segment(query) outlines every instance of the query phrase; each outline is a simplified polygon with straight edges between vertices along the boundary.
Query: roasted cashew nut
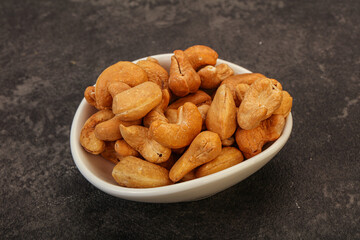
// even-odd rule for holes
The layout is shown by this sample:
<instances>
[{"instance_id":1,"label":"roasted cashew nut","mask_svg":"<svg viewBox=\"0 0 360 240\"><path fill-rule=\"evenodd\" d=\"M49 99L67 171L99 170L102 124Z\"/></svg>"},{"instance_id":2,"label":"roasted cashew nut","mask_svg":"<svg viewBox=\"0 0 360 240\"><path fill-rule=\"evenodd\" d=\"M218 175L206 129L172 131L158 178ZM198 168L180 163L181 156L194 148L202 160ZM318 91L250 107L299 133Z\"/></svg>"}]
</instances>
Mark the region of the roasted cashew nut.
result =
<instances>
[{"instance_id":1,"label":"roasted cashew nut","mask_svg":"<svg viewBox=\"0 0 360 240\"><path fill-rule=\"evenodd\" d=\"M196 92L200 88L201 81L199 76L193 68L184 52L180 50L176 50L171 58L170 72L169 83L169 87L174 94L181 97L186 96L187 94Z\"/></svg>"},{"instance_id":2,"label":"roasted cashew nut","mask_svg":"<svg viewBox=\"0 0 360 240\"><path fill-rule=\"evenodd\" d=\"M181 106L178 110L177 123L169 123L164 121L158 120L153 122L150 126L149 132L153 139L158 142L164 146L174 149L184 147L190 144L193 139L199 134L202 128L202 118L200 113L196 106L192 103L188 102Z\"/></svg>"},{"instance_id":3,"label":"roasted cashew nut","mask_svg":"<svg viewBox=\"0 0 360 240\"><path fill-rule=\"evenodd\" d=\"M245 130L238 128L235 135L236 141L239 148L247 159L260 153L265 143L272 141L274 141L279 138L284 128L285 124L285 119L283 115L272 115L271 117L261 122L261 124L257 127L249 130Z\"/></svg>"},{"instance_id":4,"label":"roasted cashew nut","mask_svg":"<svg viewBox=\"0 0 360 240\"><path fill-rule=\"evenodd\" d=\"M272 80L264 78L266 79L260 79L255 81L246 92L243 101L242 101L237 114L237 121L239 125L242 129L249 130L254 128L258 126L260 122L270 117L276 109L278 109L281 103L282 99L282 94L280 90L272 84Z\"/></svg>"},{"instance_id":5,"label":"roasted cashew nut","mask_svg":"<svg viewBox=\"0 0 360 240\"><path fill-rule=\"evenodd\" d=\"M105 150L105 141L101 140L96 137L94 132L95 128L96 125L107 120L111 119L114 115L111 110L101 110L90 116L90 117L85 123L81 131L80 136L80 143L84 148L87 152L94 154L99 154Z\"/></svg>"},{"instance_id":6,"label":"roasted cashew nut","mask_svg":"<svg viewBox=\"0 0 360 240\"><path fill-rule=\"evenodd\" d=\"M188 58L192 66L197 71L200 67L208 65L215 65L217 61L218 57L218 53L216 51L209 47L202 45L195 45L193 46L188 48L184 51Z\"/></svg>"},{"instance_id":7,"label":"roasted cashew nut","mask_svg":"<svg viewBox=\"0 0 360 240\"><path fill-rule=\"evenodd\" d=\"M157 163L164 162L168 160L171 154L171 149L164 146L159 143L150 137L149 133L149 129L145 127L135 125L127 127L120 125L120 130L123 137L126 142L133 148L141 154L144 158L150 162Z\"/></svg>"},{"instance_id":8,"label":"roasted cashew nut","mask_svg":"<svg viewBox=\"0 0 360 240\"><path fill-rule=\"evenodd\" d=\"M196 137L190 145L186 152L181 156L171 169L169 173L169 177L173 182L177 182L182 179L185 175L197 167L210 161L216 158L220 154L222 147L220 138L217 134L210 131L204 131L199 134Z\"/></svg>"},{"instance_id":9,"label":"roasted cashew nut","mask_svg":"<svg viewBox=\"0 0 360 240\"><path fill-rule=\"evenodd\" d=\"M133 188L145 188L158 187L172 184L168 176L168 170L160 166L132 156L128 156L121 159L121 161L113 168L112 175L116 182L121 186Z\"/></svg>"},{"instance_id":10,"label":"roasted cashew nut","mask_svg":"<svg viewBox=\"0 0 360 240\"><path fill-rule=\"evenodd\" d=\"M214 67L214 66L209 65L205 67L200 69L198 72L199 75L201 80L201 88L208 89L210 89L217 88L223 80L233 75L234 75L234 71L226 64L222 63Z\"/></svg>"}]
</instances>

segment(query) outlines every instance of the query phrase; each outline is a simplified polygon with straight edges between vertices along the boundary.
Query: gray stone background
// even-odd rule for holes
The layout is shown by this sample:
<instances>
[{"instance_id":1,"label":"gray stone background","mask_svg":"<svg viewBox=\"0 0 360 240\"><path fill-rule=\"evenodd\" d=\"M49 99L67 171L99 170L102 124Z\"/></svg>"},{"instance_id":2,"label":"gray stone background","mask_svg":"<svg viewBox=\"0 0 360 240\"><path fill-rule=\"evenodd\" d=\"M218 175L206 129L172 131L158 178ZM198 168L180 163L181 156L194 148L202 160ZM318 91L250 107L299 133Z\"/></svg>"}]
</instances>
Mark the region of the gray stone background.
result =
<instances>
[{"instance_id":1,"label":"gray stone background","mask_svg":"<svg viewBox=\"0 0 360 240\"><path fill-rule=\"evenodd\" d=\"M1 0L0 5L0 127L0 157L0 239L230 239L360 239L360 165L359 161L360 77L360 0L339 1L284 1L280 0L262 1L164 1L158 0L140 1L52 0L26 1ZM104 68L120 60L133 60L149 55L171 52L176 49L183 49L196 44L209 45L218 52L220 57L249 69L279 80L294 98L293 106L294 128L289 141L282 151L266 166L244 181L212 197L196 202L165 204L138 203L115 198L100 191L85 180L75 166L70 152L69 139L71 122L86 87L95 83L97 77Z\"/></svg>"}]
</instances>

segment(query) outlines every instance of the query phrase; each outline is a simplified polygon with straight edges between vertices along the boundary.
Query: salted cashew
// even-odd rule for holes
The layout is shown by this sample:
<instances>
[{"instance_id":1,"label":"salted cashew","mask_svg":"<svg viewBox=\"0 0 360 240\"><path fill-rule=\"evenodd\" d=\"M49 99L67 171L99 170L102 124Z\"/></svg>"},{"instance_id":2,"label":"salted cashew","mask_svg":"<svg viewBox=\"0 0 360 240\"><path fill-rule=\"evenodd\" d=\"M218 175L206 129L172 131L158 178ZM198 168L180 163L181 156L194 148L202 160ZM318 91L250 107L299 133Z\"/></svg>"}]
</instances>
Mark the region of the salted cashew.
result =
<instances>
[{"instance_id":1,"label":"salted cashew","mask_svg":"<svg viewBox=\"0 0 360 240\"><path fill-rule=\"evenodd\" d=\"M126 142L133 148L141 154L144 158L150 162L157 163L164 162L168 160L171 154L171 149L164 146L159 143L153 139L149 134L149 129L145 127L136 125L131 126L127 127L120 125L120 130L123 137Z\"/></svg>"},{"instance_id":2,"label":"salted cashew","mask_svg":"<svg viewBox=\"0 0 360 240\"><path fill-rule=\"evenodd\" d=\"M120 157L117 152L116 152L114 148L115 142L111 141L112 142L105 142L105 150L99 154L103 157L103 158L115 164L117 164L119 161L119 157Z\"/></svg>"},{"instance_id":3,"label":"salted cashew","mask_svg":"<svg viewBox=\"0 0 360 240\"><path fill-rule=\"evenodd\" d=\"M222 146L228 147L234 144L235 140L234 137L230 137L226 139L223 139L222 142Z\"/></svg>"},{"instance_id":4,"label":"salted cashew","mask_svg":"<svg viewBox=\"0 0 360 240\"><path fill-rule=\"evenodd\" d=\"M178 119L178 113L177 109L171 109L168 108L165 113L165 116L169 123L176 123ZM203 131L206 127L205 122L208 110L209 110L210 106L209 104L205 103L199 106L198 105L198 109L201 115L203 124L202 125L202 126Z\"/></svg>"},{"instance_id":5,"label":"salted cashew","mask_svg":"<svg viewBox=\"0 0 360 240\"><path fill-rule=\"evenodd\" d=\"M161 89L165 89L168 88L168 81L169 75L167 71L158 63L155 62L151 60L141 60L136 63L136 64L142 68L147 74L148 80L149 81L156 83Z\"/></svg>"},{"instance_id":6,"label":"salted cashew","mask_svg":"<svg viewBox=\"0 0 360 240\"><path fill-rule=\"evenodd\" d=\"M293 99L290 94L286 91L283 90L282 93L282 100L279 108L275 110L273 114L280 114L286 116L287 116L290 111L291 111Z\"/></svg>"},{"instance_id":7,"label":"salted cashew","mask_svg":"<svg viewBox=\"0 0 360 240\"><path fill-rule=\"evenodd\" d=\"M118 154L118 158L122 158L128 156L132 156L136 157L139 156L139 153L133 148L124 140L123 139L121 140L117 140L114 145L114 149L117 154Z\"/></svg>"},{"instance_id":8,"label":"salted cashew","mask_svg":"<svg viewBox=\"0 0 360 240\"><path fill-rule=\"evenodd\" d=\"M204 131L199 134L194 139L187 150L177 161L171 169L169 173L169 177L173 182L177 182L182 179L185 175L197 167L210 161L216 158L220 153L222 148L221 143L220 137L216 133L209 131Z\"/></svg>"},{"instance_id":9,"label":"salted cashew","mask_svg":"<svg viewBox=\"0 0 360 240\"><path fill-rule=\"evenodd\" d=\"M198 72L199 77L200 75L201 83L201 88L208 89L210 89L217 88L223 80L230 76L234 75L234 72L227 64L223 63L214 67L214 66L209 65L203 68L201 68Z\"/></svg>"},{"instance_id":10,"label":"salted cashew","mask_svg":"<svg viewBox=\"0 0 360 240\"><path fill-rule=\"evenodd\" d=\"M149 81L138 85L132 88L122 92L116 95L113 100L112 110L121 120L126 121L131 121L143 118L143 117L161 102L162 98L162 92L159 86L152 82Z\"/></svg>"},{"instance_id":11,"label":"salted cashew","mask_svg":"<svg viewBox=\"0 0 360 240\"><path fill-rule=\"evenodd\" d=\"M159 120L168 121L164 114L164 111L167 107L169 103L170 99L170 94L168 89L163 89L162 92L162 98L161 103L148 113L143 119L143 125L146 127L150 127L151 123L157 120Z\"/></svg>"},{"instance_id":12,"label":"salted cashew","mask_svg":"<svg viewBox=\"0 0 360 240\"><path fill-rule=\"evenodd\" d=\"M122 121L119 116L114 116L114 117L106 121L100 123L96 125L95 130L95 136L99 139L105 141L115 141L121 139L122 139L121 133L119 129L119 125L122 124L125 126L138 125L140 125L142 121L140 119L132 121Z\"/></svg>"},{"instance_id":13,"label":"salted cashew","mask_svg":"<svg viewBox=\"0 0 360 240\"><path fill-rule=\"evenodd\" d=\"M154 140L158 142L162 145L173 149L180 148L184 147L190 144L191 142L202 129L202 118L200 113L196 106L192 103L188 102L181 106L178 110L177 123L170 123L159 120L153 122L150 126L149 130L150 134Z\"/></svg>"},{"instance_id":14,"label":"salted cashew","mask_svg":"<svg viewBox=\"0 0 360 240\"><path fill-rule=\"evenodd\" d=\"M233 147L226 147L222 148L221 153L214 159L213 160L202 165L197 169L195 173L196 177L201 177L209 175L215 173L233 166L243 161L244 159L243 155L242 154L237 148Z\"/></svg>"},{"instance_id":15,"label":"salted cashew","mask_svg":"<svg viewBox=\"0 0 360 240\"><path fill-rule=\"evenodd\" d=\"M285 124L285 117L282 115L272 115L271 117L261 122L260 125L255 128L249 130L245 130L238 128L235 135L236 141L239 148L247 159L260 153L265 143L272 141L274 141L279 138L284 128Z\"/></svg>"},{"instance_id":16,"label":"salted cashew","mask_svg":"<svg viewBox=\"0 0 360 240\"><path fill-rule=\"evenodd\" d=\"M184 51L188 58L192 66L197 71L200 67L208 65L215 65L217 61L218 57L218 53L210 47L202 45L195 45L188 48Z\"/></svg>"},{"instance_id":17,"label":"salted cashew","mask_svg":"<svg viewBox=\"0 0 360 240\"><path fill-rule=\"evenodd\" d=\"M128 156L121 159L119 163L113 168L112 175L116 182L121 186L133 188L145 188L158 187L172 184L168 176L168 170L160 166L132 156Z\"/></svg>"},{"instance_id":18,"label":"salted cashew","mask_svg":"<svg viewBox=\"0 0 360 240\"><path fill-rule=\"evenodd\" d=\"M96 137L94 132L95 128L96 125L102 122L112 118L114 115L111 110L101 110L90 116L90 118L84 124L80 134L80 143L84 148L87 152L91 153L96 155L99 154L105 150L105 143L104 141L97 138Z\"/></svg>"},{"instance_id":19,"label":"salted cashew","mask_svg":"<svg viewBox=\"0 0 360 240\"><path fill-rule=\"evenodd\" d=\"M135 64L131 62L125 61L121 61L105 69L99 76L97 80L95 90L96 102L96 106L100 109L107 109L111 108L112 102L112 97L108 90L109 85L116 82L123 82L127 84L131 87L136 86L148 80L146 72L141 68Z\"/></svg>"},{"instance_id":20,"label":"salted cashew","mask_svg":"<svg viewBox=\"0 0 360 240\"><path fill-rule=\"evenodd\" d=\"M221 85L217 90L213 100L207 113L206 120L206 126L208 130L218 133L221 139L226 139L230 137L235 133L237 125L236 120L236 108L234 100L231 92L226 85Z\"/></svg>"},{"instance_id":21,"label":"salted cashew","mask_svg":"<svg viewBox=\"0 0 360 240\"><path fill-rule=\"evenodd\" d=\"M242 101L237 114L237 121L239 125L242 129L249 130L254 128L258 126L260 122L271 116L272 113L280 106L282 99L282 92L272 84L272 80L266 78L264 79L260 79L255 81L246 92L243 101Z\"/></svg>"},{"instance_id":22,"label":"salted cashew","mask_svg":"<svg viewBox=\"0 0 360 240\"><path fill-rule=\"evenodd\" d=\"M173 56L171 57L170 74L168 82L169 83L169 87L174 94L181 97L186 96L187 94L196 92L200 88L201 81L199 76L193 68L184 52L180 50L175 50Z\"/></svg>"},{"instance_id":23,"label":"salted cashew","mask_svg":"<svg viewBox=\"0 0 360 240\"><path fill-rule=\"evenodd\" d=\"M181 106L185 104L186 102L190 102L196 105L197 106L199 106L203 104L211 104L212 99L211 98L207 93L201 90L199 90L194 93L188 95L184 97L180 98L168 106L167 109L177 109Z\"/></svg>"}]
</instances>

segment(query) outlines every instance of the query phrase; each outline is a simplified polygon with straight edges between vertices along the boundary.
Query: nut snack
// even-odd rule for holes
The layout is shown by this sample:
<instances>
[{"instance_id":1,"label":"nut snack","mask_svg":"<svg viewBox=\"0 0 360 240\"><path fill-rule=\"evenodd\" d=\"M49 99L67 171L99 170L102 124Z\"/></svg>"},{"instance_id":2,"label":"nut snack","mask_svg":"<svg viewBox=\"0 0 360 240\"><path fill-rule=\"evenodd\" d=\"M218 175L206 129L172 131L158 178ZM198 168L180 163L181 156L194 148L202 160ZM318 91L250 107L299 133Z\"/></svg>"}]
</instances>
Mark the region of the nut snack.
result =
<instances>
[{"instance_id":1,"label":"nut snack","mask_svg":"<svg viewBox=\"0 0 360 240\"><path fill-rule=\"evenodd\" d=\"M99 75L95 86L88 86L84 92L84 98L97 112L90 116L84 124L79 137L80 144L87 153L101 156L113 165L112 177L120 186L130 188L153 188L186 182L225 170L261 153L266 143L275 141L280 137L285 126L286 118L291 111L293 99L278 81L259 73L238 74L226 63L217 64L218 54L215 50L207 46L195 45L184 50L178 49L172 53L169 71L157 61L156 56L135 62L120 61L107 68Z\"/></svg>"}]
</instances>

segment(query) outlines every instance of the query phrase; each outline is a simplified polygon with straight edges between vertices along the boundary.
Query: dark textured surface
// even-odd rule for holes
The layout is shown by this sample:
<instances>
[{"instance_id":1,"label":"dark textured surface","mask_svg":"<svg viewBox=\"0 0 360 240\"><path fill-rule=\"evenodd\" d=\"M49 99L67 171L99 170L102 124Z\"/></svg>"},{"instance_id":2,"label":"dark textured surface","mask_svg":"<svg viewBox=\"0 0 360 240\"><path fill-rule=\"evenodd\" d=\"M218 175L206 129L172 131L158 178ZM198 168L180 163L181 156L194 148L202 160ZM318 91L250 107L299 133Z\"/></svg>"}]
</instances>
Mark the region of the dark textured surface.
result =
<instances>
[{"instance_id":1,"label":"dark textured surface","mask_svg":"<svg viewBox=\"0 0 360 240\"><path fill-rule=\"evenodd\" d=\"M214 1L103 1L23 1L1 0L0 5L0 116L1 159L0 164L0 239L74 239L78 238L101 239L161 239L360 239L360 165L359 161L360 77L360 1ZM175 49L182 49L195 44L206 44L217 50L221 58L231 61L251 70L278 79L294 98L293 116L295 125L290 139L285 147L269 164L247 179L229 189L207 199L190 203L162 204L137 203L115 198L96 189L81 176L72 159L69 144L70 124L87 85L94 84L99 73L106 67L119 60L132 60L149 55L169 52Z\"/></svg>"}]
</instances>

